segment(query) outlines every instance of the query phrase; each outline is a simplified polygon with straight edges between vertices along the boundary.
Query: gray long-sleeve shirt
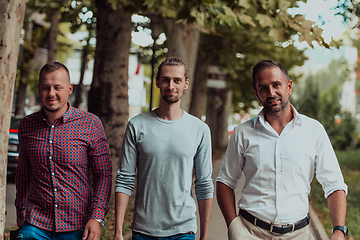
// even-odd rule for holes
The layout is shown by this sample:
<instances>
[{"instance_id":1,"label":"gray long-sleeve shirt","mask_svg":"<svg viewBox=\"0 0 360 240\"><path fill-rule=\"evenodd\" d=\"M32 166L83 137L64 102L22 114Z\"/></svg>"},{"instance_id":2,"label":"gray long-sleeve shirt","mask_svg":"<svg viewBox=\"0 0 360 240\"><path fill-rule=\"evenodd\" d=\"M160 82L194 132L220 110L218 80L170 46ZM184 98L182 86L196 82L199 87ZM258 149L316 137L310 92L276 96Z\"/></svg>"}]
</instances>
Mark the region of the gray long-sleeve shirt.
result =
<instances>
[{"instance_id":1,"label":"gray long-sleeve shirt","mask_svg":"<svg viewBox=\"0 0 360 240\"><path fill-rule=\"evenodd\" d=\"M137 171L137 184L134 217L131 229L152 236L165 237L197 230L196 219L196 205L191 190L194 169L195 175L195 193L198 200L212 198L214 189L211 177L212 169L210 130L205 123L185 112L180 119L173 121L162 120L154 111L138 115L129 121L120 155L120 163L116 183L116 192L121 192L130 196L134 187L136 169Z\"/></svg>"}]
</instances>

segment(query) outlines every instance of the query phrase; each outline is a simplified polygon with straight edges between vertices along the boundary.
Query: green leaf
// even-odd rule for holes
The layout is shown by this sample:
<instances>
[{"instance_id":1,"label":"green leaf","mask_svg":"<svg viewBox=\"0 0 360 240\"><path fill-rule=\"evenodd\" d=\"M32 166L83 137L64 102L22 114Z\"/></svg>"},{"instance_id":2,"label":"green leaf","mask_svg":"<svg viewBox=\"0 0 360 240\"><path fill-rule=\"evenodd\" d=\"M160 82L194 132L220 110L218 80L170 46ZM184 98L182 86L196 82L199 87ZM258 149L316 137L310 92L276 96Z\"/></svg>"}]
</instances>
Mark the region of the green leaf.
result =
<instances>
[{"instance_id":1,"label":"green leaf","mask_svg":"<svg viewBox=\"0 0 360 240\"><path fill-rule=\"evenodd\" d=\"M205 4L211 4L215 3L215 0L203 0L201 1Z\"/></svg>"},{"instance_id":2,"label":"green leaf","mask_svg":"<svg viewBox=\"0 0 360 240\"><path fill-rule=\"evenodd\" d=\"M260 25L263 27L271 27L273 26L273 22L271 18L268 16L264 14L257 14L255 19L259 21Z\"/></svg>"},{"instance_id":3,"label":"green leaf","mask_svg":"<svg viewBox=\"0 0 360 240\"><path fill-rule=\"evenodd\" d=\"M282 29L278 28L273 28L269 31L269 35L275 39L279 41L284 41L288 39L286 32Z\"/></svg>"},{"instance_id":4,"label":"green leaf","mask_svg":"<svg viewBox=\"0 0 360 240\"><path fill-rule=\"evenodd\" d=\"M279 9L282 11L287 11L287 9L291 7L291 1L285 0L280 0L279 3Z\"/></svg>"},{"instance_id":5,"label":"green leaf","mask_svg":"<svg viewBox=\"0 0 360 240\"><path fill-rule=\"evenodd\" d=\"M236 15L232 9L227 6L223 6L223 7L225 14L225 15L236 18Z\"/></svg>"},{"instance_id":6,"label":"green leaf","mask_svg":"<svg viewBox=\"0 0 360 240\"><path fill-rule=\"evenodd\" d=\"M242 14L237 17L241 20L240 21L248 24L253 27L254 27L258 26L253 22L252 18L253 19L251 16L244 14Z\"/></svg>"},{"instance_id":7,"label":"green leaf","mask_svg":"<svg viewBox=\"0 0 360 240\"><path fill-rule=\"evenodd\" d=\"M250 5L249 0L239 0L238 4L241 8L242 7L246 9L250 9L251 7L251 3Z\"/></svg>"}]
</instances>

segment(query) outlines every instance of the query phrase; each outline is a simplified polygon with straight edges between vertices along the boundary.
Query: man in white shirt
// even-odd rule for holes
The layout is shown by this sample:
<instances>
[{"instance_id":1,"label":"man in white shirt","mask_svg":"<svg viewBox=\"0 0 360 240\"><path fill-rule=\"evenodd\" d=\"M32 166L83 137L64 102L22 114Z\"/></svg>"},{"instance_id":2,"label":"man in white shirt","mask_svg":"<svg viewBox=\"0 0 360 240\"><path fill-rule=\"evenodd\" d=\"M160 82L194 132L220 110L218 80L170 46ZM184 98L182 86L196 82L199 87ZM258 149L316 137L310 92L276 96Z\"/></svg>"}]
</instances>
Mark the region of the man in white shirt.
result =
<instances>
[{"instance_id":1,"label":"man in white shirt","mask_svg":"<svg viewBox=\"0 0 360 240\"><path fill-rule=\"evenodd\" d=\"M237 126L231 136L219 175L216 180L217 194L217 200L228 227L229 239L270 239L293 240L314 239L310 234L308 213L309 207L308 195L310 191L310 184L315 173L317 179L324 189L324 195L327 199L331 218L334 228L331 240L338 239L345 239L347 232L345 224L347 186L344 181L336 156L323 126L317 121L298 113L294 107L290 104L289 97L292 91L292 83L285 68L278 63L270 60L262 60L254 66L253 71L254 92L263 107L258 116L241 125ZM238 203L239 211L239 217L236 211L234 190L243 172L246 178L241 198Z\"/></svg>"}]
</instances>

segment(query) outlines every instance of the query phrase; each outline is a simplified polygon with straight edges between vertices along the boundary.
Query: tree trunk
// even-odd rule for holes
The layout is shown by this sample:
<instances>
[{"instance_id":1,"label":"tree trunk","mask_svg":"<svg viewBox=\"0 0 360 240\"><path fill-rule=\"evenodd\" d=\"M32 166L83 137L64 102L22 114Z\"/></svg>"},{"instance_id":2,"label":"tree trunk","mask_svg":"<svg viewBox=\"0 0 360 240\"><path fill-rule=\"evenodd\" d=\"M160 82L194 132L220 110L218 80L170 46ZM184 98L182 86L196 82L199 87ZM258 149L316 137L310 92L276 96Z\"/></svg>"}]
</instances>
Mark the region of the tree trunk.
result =
<instances>
[{"instance_id":1,"label":"tree trunk","mask_svg":"<svg viewBox=\"0 0 360 240\"><path fill-rule=\"evenodd\" d=\"M89 39L88 37L86 46L83 47L82 58L80 73L80 78L79 83L77 88L76 93L74 104L74 107L79 108L79 107L82 102L82 94L84 86L83 83L85 73L86 65L88 62L88 55L89 51L88 50L90 46L90 32L89 34Z\"/></svg>"},{"instance_id":2,"label":"tree trunk","mask_svg":"<svg viewBox=\"0 0 360 240\"><path fill-rule=\"evenodd\" d=\"M210 128L211 132L212 144L212 148L215 150L222 149L226 148L228 141L228 136L227 125L229 108L231 104L232 96L232 90L224 89L220 89L208 88L208 92L206 118L206 122Z\"/></svg>"},{"instance_id":3,"label":"tree trunk","mask_svg":"<svg viewBox=\"0 0 360 240\"><path fill-rule=\"evenodd\" d=\"M165 19L164 22L165 30L167 38L166 44L168 49L168 57L178 57L182 59L185 63L188 69L189 73L189 78L190 82L189 87L185 94L182 98L181 102L181 106L185 111L189 111L191 99L191 94L193 86L194 79L195 65L196 67L198 49L200 38L200 32L195 23L190 25L182 23L176 23L174 19Z\"/></svg>"},{"instance_id":4,"label":"tree trunk","mask_svg":"<svg viewBox=\"0 0 360 240\"><path fill-rule=\"evenodd\" d=\"M212 52L208 51L202 49L202 44L200 43L199 49L199 53L197 59L195 76L193 86L192 92L192 96L189 113L201 119L204 113L205 98L207 93L207 86L208 70L209 66L212 62ZM204 36L206 35L201 35Z\"/></svg>"},{"instance_id":5,"label":"tree trunk","mask_svg":"<svg viewBox=\"0 0 360 240\"><path fill-rule=\"evenodd\" d=\"M32 38L32 31L33 25L31 20L30 22L27 13L23 21L28 23L25 29L24 39L25 39L24 45L20 46L20 50L18 62L19 76L20 74L19 84L16 95L15 110L15 116L25 116L25 106L27 91L27 85L28 87L27 80L30 72L31 64L28 62L31 62L34 56L34 55L30 53L30 49Z\"/></svg>"},{"instance_id":6,"label":"tree trunk","mask_svg":"<svg viewBox=\"0 0 360 240\"><path fill-rule=\"evenodd\" d=\"M103 123L109 144L112 158L113 176L113 180L115 180L118 167L118 158L128 119L129 112L128 99L128 67L132 25L131 20L131 14L123 11L121 8L113 9L109 1L100 0L96 0L97 10L97 40L95 54L95 58L93 79L89 95L89 111L99 116ZM114 187L113 185L111 203L114 203Z\"/></svg>"},{"instance_id":7,"label":"tree trunk","mask_svg":"<svg viewBox=\"0 0 360 240\"><path fill-rule=\"evenodd\" d=\"M51 16L51 26L49 31L48 44L48 62L52 62L56 61L57 47L57 38L58 32L59 18L60 10L56 9L52 11Z\"/></svg>"},{"instance_id":8,"label":"tree trunk","mask_svg":"<svg viewBox=\"0 0 360 240\"><path fill-rule=\"evenodd\" d=\"M6 192L7 153L10 123L14 86L19 50L19 42L21 38L21 33L25 11L26 1L24 0L0 0L0 87L0 156L0 239L4 239L5 208Z\"/></svg>"},{"instance_id":9,"label":"tree trunk","mask_svg":"<svg viewBox=\"0 0 360 240\"><path fill-rule=\"evenodd\" d=\"M25 106L27 90L27 83L26 83L20 79L18 88L16 96L15 111L15 116L25 116Z\"/></svg>"}]
</instances>

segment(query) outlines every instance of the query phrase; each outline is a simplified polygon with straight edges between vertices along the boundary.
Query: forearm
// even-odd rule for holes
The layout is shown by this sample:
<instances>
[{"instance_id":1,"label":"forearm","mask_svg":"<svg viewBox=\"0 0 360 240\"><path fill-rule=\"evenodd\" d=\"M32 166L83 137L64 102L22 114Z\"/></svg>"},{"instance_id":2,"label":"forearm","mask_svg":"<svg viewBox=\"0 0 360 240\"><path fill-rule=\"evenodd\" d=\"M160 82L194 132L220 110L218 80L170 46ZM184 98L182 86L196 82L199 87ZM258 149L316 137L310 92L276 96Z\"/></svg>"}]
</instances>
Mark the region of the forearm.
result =
<instances>
[{"instance_id":1,"label":"forearm","mask_svg":"<svg viewBox=\"0 0 360 240\"><path fill-rule=\"evenodd\" d=\"M223 183L217 181L216 186L216 195L218 203L219 206L226 222L227 226L229 226L233 219L237 217L236 210L235 199L235 195L234 190L233 190L229 187Z\"/></svg>"},{"instance_id":2,"label":"forearm","mask_svg":"<svg viewBox=\"0 0 360 240\"><path fill-rule=\"evenodd\" d=\"M347 206L347 204L345 192L341 190L339 190L334 192L327 198L330 215L333 225L334 226L343 226L345 225Z\"/></svg>"},{"instance_id":3,"label":"forearm","mask_svg":"<svg viewBox=\"0 0 360 240\"><path fill-rule=\"evenodd\" d=\"M126 194L120 192L116 192L115 195L115 235L122 235L122 229L124 221L124 219L127 207L129 200L130 197Z\"/></svg>"},{"instance_id":4,"label":"forearm","mask_svg":"<svg viewBox=\"0 0 360 240\"><path fill-rule=\"evenodd\" d=\"M198 201L199 210L200 222L200 240L204 240L207 239L208 230L210 218L211 209L212 203L212 199L204 199Z\"/></svg>"},{"instance_id":5,"label":"forearm","mask_svg":"<svg viewBox=\"0 0 360 240\"><path fill-rule=\"evenodd\" d=\"M347 204L345 191L339 190L334 192L327 198L330 215L332 221L333 227L338 226L345 226L346 218ZM344 234L340 231L335 231L331 239L345 239Z\"/></svg>"}]
</instances>

